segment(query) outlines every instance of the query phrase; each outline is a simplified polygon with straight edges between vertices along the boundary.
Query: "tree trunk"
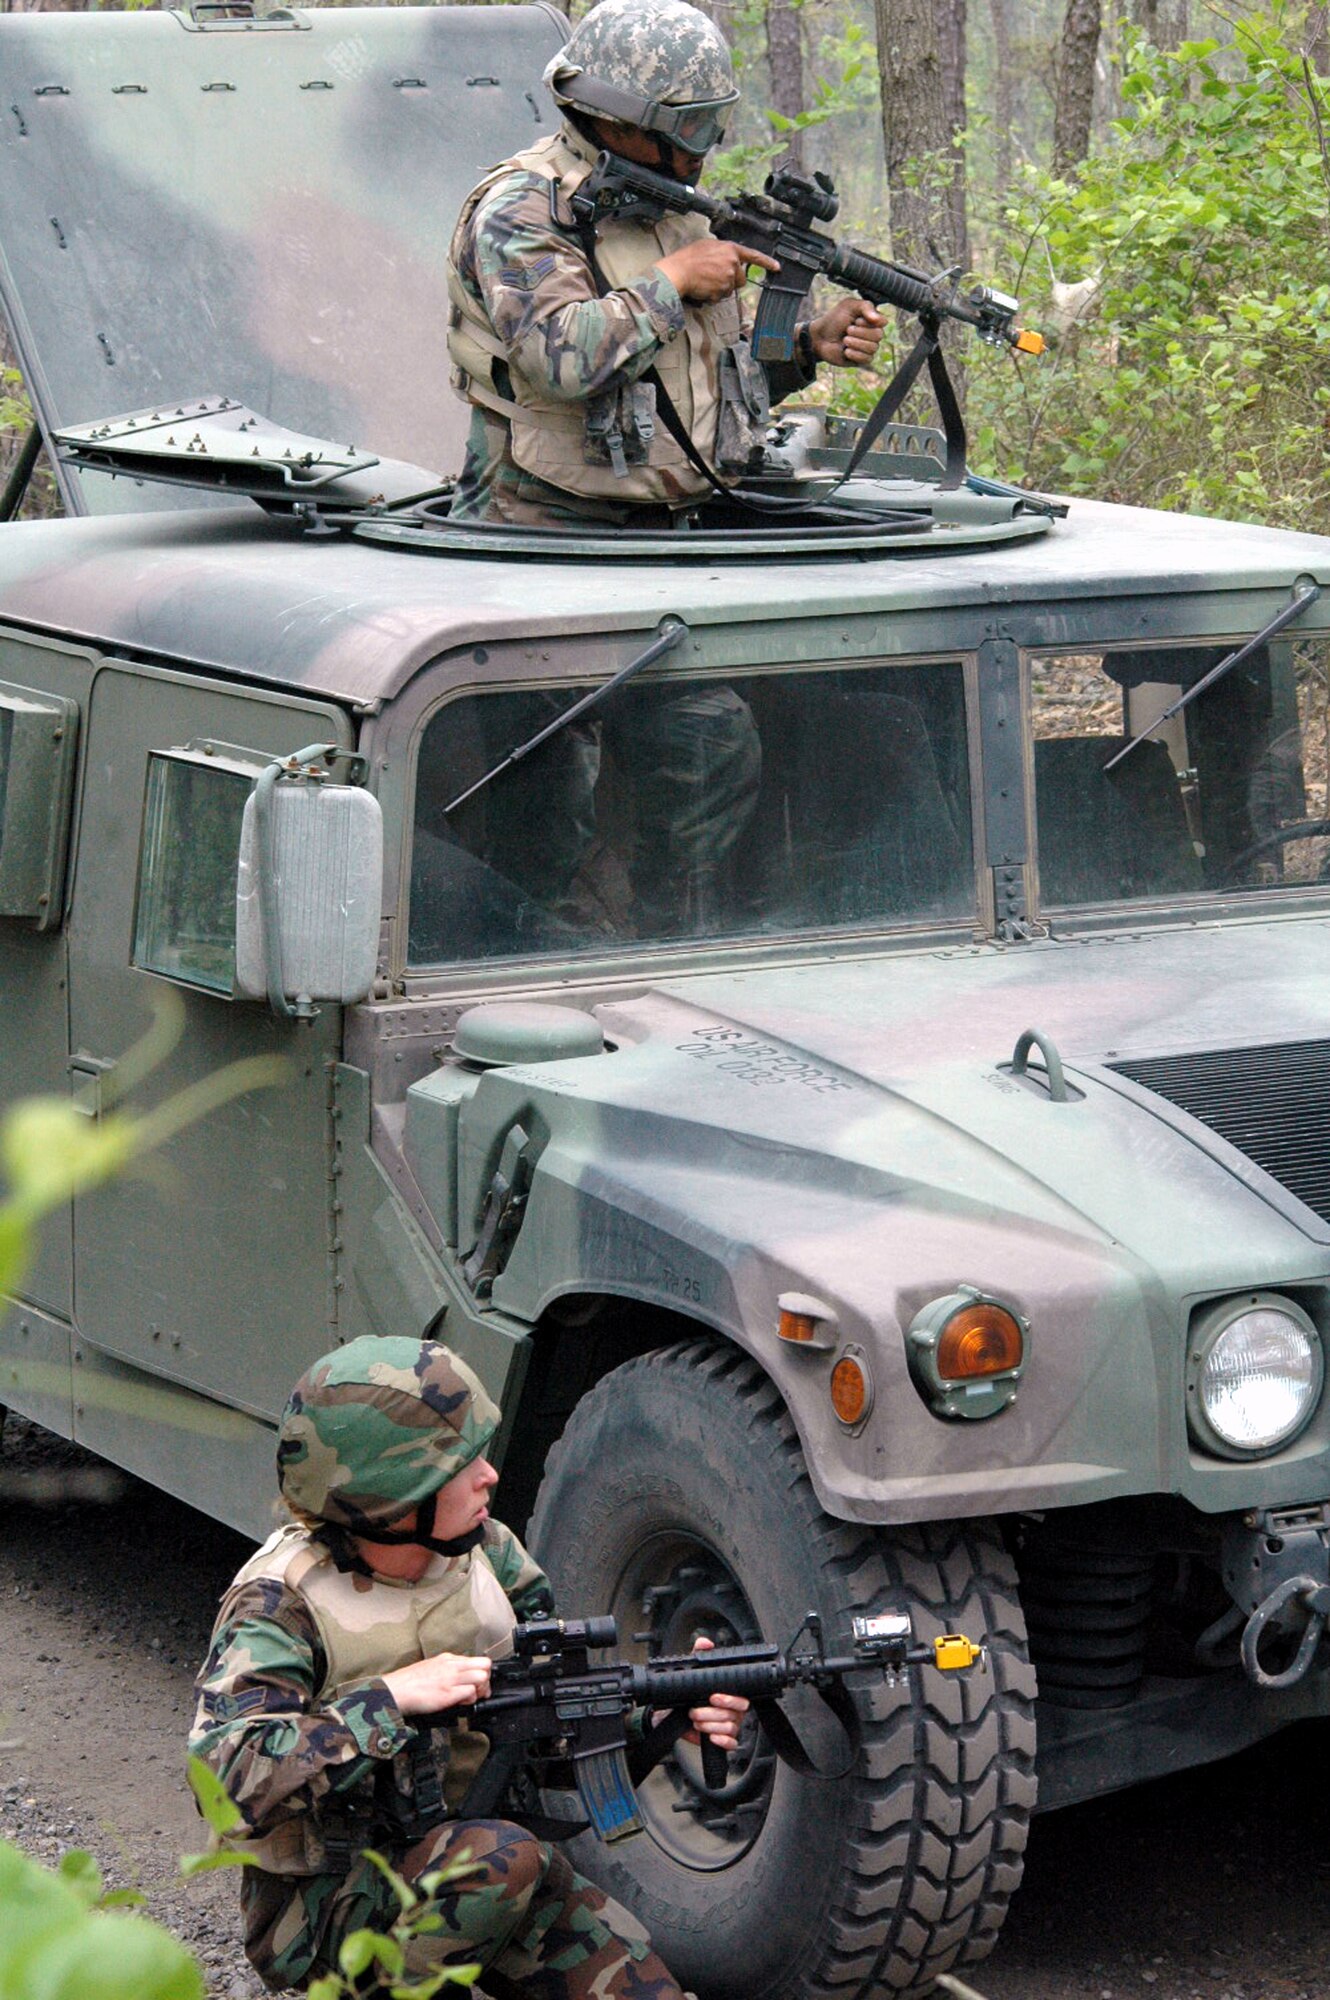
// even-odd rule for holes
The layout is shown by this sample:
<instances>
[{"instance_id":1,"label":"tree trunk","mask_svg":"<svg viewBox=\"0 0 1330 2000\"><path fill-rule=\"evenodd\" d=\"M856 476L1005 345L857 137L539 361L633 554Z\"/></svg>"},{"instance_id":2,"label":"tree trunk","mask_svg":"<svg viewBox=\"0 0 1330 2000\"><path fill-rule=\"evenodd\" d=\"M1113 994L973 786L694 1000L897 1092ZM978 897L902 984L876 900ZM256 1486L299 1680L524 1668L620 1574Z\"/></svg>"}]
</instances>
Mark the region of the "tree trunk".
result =
<instances>
[{"instance_id":1,"label":"tree trunk","mask_svg":"<svg viewBox=\"0 0 1330 2000\"><path fill-rule=\"evenodd\" d=\"M789 119L797 118L805 110L801 13L791 0L767 0L767 37L772 103L775 110ZM803 167L802 132L794 131L783 134L788 159L798 168Z\"/></svg>"},{"instance_id":2,"label":"tree trunk","mask_svg":"<svg viewBox=\"0 0 1330 2000\"><path fill-rule=\"evenodd\" d=\"M898 259L927 268L940 258L944 264L966 263L963 156L953 143L955 127L949 115L938 29L940 18L957 13L957 0L933 6L926 0L874 0L893 252Z\"/></svg>"},{"instance_id":3,"label":"tree trunk","mask_svg":"<svg viewBox=\"0 0 1330 2000\"><path fill-rule=\"evenodd\" d=\"M1188 37L1190 30L1189 0L1133 0L1132 19L1154 45L1163 50L1175 49Z\"/></svg>"},{"instance_id":4,"label":"tree trunk","mask_svg":"<svg viewBox=\"0 0 1330 2000\"><path fill-rule=\"evenodd\" d=\"M1013 164L1013 130L1015 111L1013 84L1013 0L989 0L994 49L993 101L994 171L999 197L1010 184Z\"/></svg>"},{"instance_id":5,"label":"tree trunk","mask_svg":"<svg viewBox=\"0 0 1330 2000\"><path fill-rule=\"evenodd\" d=\"M954 143L955 82L949 111L942 47L962 51L951 59L963 91L963 29L954 27L954 17L964 9L954 0L874 0L893 256L923 270L968 264L963 153ZM964 344L955 322L944 322L943 341L956 395L964 405ZM915 421L937 421L936 412L925 418L922 389L916 389L908 400ZM913 338L908 324L899 330Z\"/></svg>"},{"instance_id":6,"label":"tree trunk","mask_svg":"<svg viewBox=\"0 0 1330 2000\"><path fill-rule=\"evenodd\" d=\"M1317 4L1310 7L1304 35L1304 46L1307 57L1316 73L1321 76L1330 75L1330 5Z\"/></svg>"},{"instance_id":7,"label":"tree trunk","mask_svg":"<svg viewBox=\"0 0 1330 2000\"><path fill-rule=\"evenodd\" d=\"M1061 40L1054 123L1053 172L1061 177L1071 175L1088 153L1093 112L1096 58L1101 30L1101 0L1067 0Z\"/></svg>"},{"instance_id":8,"label":"tree trunk","mask_svg":"<svg viewBox=\"0 0 1330 2000\"><path fill-rule=\"evenodd\" d=\"M956 247L952 262L968 263L964 137L967 123L966 96L967 20L966 0L949 0L949 4L937 6L936 22L943 92L943 111L953 150L954 166L950 184L951 241Z\"/></svg>"}]
</instances>

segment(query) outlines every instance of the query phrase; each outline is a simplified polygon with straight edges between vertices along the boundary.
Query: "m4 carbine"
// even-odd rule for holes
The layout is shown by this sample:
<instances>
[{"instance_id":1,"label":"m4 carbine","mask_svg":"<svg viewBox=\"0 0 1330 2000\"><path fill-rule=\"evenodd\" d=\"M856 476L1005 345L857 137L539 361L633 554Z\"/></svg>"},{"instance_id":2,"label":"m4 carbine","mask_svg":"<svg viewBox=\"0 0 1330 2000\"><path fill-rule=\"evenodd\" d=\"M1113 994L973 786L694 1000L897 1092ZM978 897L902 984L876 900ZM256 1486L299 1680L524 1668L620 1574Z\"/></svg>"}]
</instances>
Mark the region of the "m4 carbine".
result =
<instances>
[{"instance_id":1,"label":"m4 carbine","mask_svg":"<svg viewBox=\"0 0 1330 2000\"><path fill-rule=\"evenodd\" d=\"M723 199L607 152L600 155L593 173L570 197L574 217L583 232L612 217L658 218L664 212L704 215L716 237L760 251L778 261L780 269L764 276L751 341L752 354L763 363L789 362L795 357L796 325L814 279L822 276L870 301L933 319L950 318L969 325L986 341L1036 355L1044 350L1041 335L1015 327L1018 300L982 285L961 296L954 291L954 273L936 278L837 242L811 225L834 220L840 205L833 183L821 172L810 178L784 168L767 177L764 194Z\"/></svg>"},{"instance_id":2,"label":"m4 carbine","mask_svg":"<svg viewBox=\"0 0 1330 2000\"><path fill-rule=\"evenodd\" d=\"M964 1670L985 1659L984 1648L955 1633L916 1643L908 1615L892 1614L853 1618L853 1653L831 1658L823 1650L819 1618L811 1612L801 1628L812 1633L815 1649L800 1653L761 1641L635 1663L613 1660L592 1664L590 1653L618 1643L614 1617L572 1621L544 1619L515 1626L512 1655L494 1662L491 1694L471 1707L415 1719L424 1729L466 1723L490 1737L491 1755L460 1810L463 1817L483 1817L495 1810L518 1751L539 1761L570 1760L588 1823L602 1841L615 1841L642 1830L633 1789L688 1727L688 1711L720 1692L747 1696L776 1753L806 1773L816 1770L777 1701L789 1689L804 1684L817 1690L848 1736L851 1764L859 1744L858 1714L845 1677L859 1670L875 1668L892 1678L922 1664L944 1671ZM726 1752L703 1739L704 1784L717 1790L725 1781ZM641 1740L629 1748L629 1717L644 1708L648 1718Z\"/></svg>"}]
</instances>

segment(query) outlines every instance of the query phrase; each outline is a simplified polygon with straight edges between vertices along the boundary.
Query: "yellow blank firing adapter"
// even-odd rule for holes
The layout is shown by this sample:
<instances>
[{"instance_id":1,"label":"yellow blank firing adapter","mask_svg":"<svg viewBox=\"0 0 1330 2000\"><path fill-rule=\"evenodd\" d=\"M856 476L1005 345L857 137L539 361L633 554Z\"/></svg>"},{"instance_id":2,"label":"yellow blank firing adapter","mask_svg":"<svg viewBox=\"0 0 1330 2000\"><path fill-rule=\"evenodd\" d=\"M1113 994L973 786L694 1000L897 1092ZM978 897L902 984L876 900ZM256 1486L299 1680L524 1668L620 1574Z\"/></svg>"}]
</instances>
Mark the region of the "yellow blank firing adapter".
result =
<instances>
[{"instance_id":1,"label":"yellow blank firing adapter","mask_svg":"<svg viewBox=\"0 0 1330 2000\"><path fill-rule=\"evenodd\" d=\"M935 1668L942 1671L952 1671L968 1669L978 1661L982 1662L985 1649L962 1634L943 1634L933 1640Z\"/></svg>"},{"instance_id":2,"label":"yellow blank firing adapter","mask_svg":"<svg viewBox=\"0 0 1330 2000\"><path fill-rule=\"evenodd\" d=\"M1014 342L1015 350L1039 356L1044 353L1046 344L1043 336L1035 330L1023 329L1017 332Z\"/></svg>"}]
</instances>

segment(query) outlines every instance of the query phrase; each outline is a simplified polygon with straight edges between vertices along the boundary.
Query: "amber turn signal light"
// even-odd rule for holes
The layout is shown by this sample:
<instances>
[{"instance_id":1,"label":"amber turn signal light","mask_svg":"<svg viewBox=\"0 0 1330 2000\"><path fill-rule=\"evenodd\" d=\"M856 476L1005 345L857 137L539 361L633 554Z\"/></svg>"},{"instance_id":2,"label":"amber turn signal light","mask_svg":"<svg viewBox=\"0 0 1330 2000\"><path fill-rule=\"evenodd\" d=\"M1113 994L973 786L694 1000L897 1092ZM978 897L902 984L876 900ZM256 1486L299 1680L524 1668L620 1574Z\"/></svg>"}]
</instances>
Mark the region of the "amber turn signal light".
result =
<instances>
[{"instance_id":1,"label":"amber turn signal light","mask_svg":"<svg viewBox=\"0 0 1330 2000\"><path fill-rule=\"evenodd\" d=\"M950 1293L933 1300L919 1310L905 1335L907 1360L915 1385L935 1415L942 1419L983 1420L997 1415L1014 1401L1029 1359L1030 1324L1019 1312L973 1286L963 1283Z\"/></svg>"},{"instance_id":2,"label":"amber turn signal light","mask_svg":"<svg viewBox=\"0 0 1330 2000\"><path fill-rule=\"evenodd\" d=\"M861 1422L870 1408L872 1396L870 1380L863 1362L855 1355L846 1353L836 1363L830 1376L830 1395L834 1413L841 1423L849 1427L855 1426Z\"/></svg>"},{"instance_id":3,"label":"amber turn signal light","mask_svg":"<svg viewBox=\"0 0 1330 2000\"><path fill-rule=\"evenodd\" d=\"M777 1301L778 1310L777 1335L783 1342L816 1350L831 1351L837 1346L838 1321L834 1308L822 1299L798 1292L781 1293Z\"/></svg>"},{"instance_id":4,"label":"amber turn signal light","mask_svg":"<svg viewBox=\"0 0 1330 2000\"><path fill-rule=\"evenodd\" d=\"M966 1381L996 1375L1019 1367L1023 1358L1024 1344L1021 1326L1013 1314L993 1302L977 1302L964 1306L949 1319L939 1335L936 1351L936 1372L945 1381Z\"/></svg>"}]
</instances>

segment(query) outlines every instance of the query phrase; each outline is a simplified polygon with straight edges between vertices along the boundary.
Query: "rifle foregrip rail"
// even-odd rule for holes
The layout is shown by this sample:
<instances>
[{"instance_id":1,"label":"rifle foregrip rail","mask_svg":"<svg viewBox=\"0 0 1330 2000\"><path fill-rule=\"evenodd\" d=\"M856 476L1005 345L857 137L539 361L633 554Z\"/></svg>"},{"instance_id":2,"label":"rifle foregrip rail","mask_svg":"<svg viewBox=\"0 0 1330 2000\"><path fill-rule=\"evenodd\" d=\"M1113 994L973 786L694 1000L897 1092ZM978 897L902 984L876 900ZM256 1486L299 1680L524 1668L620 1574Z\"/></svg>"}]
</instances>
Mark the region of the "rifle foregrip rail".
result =
<instances>
[{"instance_id":1,"label":"rifle foregrip rail","mask_svg":"<svg viewBox=\"0 0 1330 2000\"><path fill-rule=\"evenodd\" d=\"M712 1665L714 1655L702 1654L689 1666L639 1667L633 1673L633 1694L640 1703L662 1707L702 1704L712 1693L741 1695L757 1701L776 1698L797 1678L785 1659Z\"/></svg>"},{"instance_id":2,"label":"rifle foregrip rail","mask_svg":"<svg viewBox=\"0 0 1330 2000\"><path fill-rule=\"evenodd\" d=\"M828 265L828 276L873 302L889 304L901 310L919 313L937 309L939 303L930 285L907 275L904 271L852 246L840 245Z\"/></svg>"}]
</instances>

